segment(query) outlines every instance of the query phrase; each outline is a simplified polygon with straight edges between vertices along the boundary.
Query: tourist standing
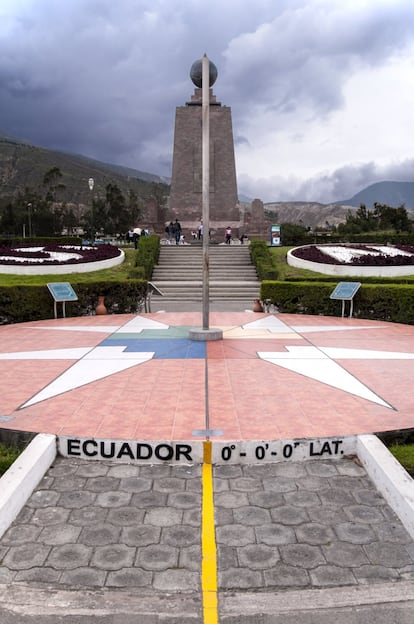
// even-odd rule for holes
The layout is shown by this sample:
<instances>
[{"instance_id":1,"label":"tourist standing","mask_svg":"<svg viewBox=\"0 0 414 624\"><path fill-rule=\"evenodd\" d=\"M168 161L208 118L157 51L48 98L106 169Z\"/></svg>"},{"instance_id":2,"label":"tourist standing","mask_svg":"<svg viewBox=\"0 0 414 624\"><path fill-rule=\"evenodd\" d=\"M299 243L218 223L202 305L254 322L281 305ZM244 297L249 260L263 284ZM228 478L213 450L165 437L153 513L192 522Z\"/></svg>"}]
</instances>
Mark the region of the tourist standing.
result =
<instances>
[{"instance_id":1,"label":"tourist standing","mask_svg":"<svg viewBox=\"0 0 414 624\"><path fill-rule=\"evenodd\" d=\"M173 230L176 243L176 245L179 245L180 243L182 228L177 218L173 226Z\"/></svg>"},{"instance_id":2,"label":"tourist standing","mask_svg":"<svg viewBox=\"0 0 414 624\"><path fill-rule=\"evenodd\" d=\"M229 225L226 229L225 234L225 240L226 244L230 244L231 242L232 234L232 230L230 226Z\"/></svg>"}]
</instances>

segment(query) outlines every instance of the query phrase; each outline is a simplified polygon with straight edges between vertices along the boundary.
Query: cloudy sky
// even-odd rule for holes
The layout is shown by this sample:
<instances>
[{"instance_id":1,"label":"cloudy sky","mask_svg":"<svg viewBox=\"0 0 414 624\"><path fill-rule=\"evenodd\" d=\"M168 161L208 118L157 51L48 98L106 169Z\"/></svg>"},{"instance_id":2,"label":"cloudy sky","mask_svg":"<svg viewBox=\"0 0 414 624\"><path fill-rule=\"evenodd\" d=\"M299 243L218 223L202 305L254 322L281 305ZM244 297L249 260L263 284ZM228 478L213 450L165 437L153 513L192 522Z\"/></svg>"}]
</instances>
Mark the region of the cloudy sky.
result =
<instances>
[{"instance_id":1,"label":"cloudy sky","mask_svg":"<svg viewBox=\"0 0 414 624\"><path fill-rule=\"evenodd\" d=\"M0 132L23 138L41 146L76 153L169 177L171 173L175 108L185 104L194 90L188 74L193 61L206 53L219 69L214 91L218 100L232 108L239 193L267 201L305 200L327 202L348 198L369 184L382 180L414 181L414 0L141 0L0 0Z\"/></svg>"}]
</instances>

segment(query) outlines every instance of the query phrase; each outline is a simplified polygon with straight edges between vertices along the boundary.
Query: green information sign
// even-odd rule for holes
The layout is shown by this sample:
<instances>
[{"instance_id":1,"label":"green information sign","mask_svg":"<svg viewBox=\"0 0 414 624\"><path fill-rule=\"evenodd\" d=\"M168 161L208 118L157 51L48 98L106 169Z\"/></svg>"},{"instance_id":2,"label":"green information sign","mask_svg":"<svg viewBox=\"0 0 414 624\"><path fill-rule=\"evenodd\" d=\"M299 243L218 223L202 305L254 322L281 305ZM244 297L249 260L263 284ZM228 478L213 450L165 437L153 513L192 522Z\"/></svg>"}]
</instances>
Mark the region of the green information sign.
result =
<instances>
[{"instance_id":1,"label":"green information sign","mask_svg":"<svg viewBox=\"0 0 414 624\"><path fill-rule=\"evenodd\" d=\"M60 282L56 283L47 283L47 286L54 300L54 317L57 318L57 303L62 303L62 309L63 317L65 317L65 303L69 301L77 301L78 298L72 287L70 283L64 282Z\"/></svg>"},{"instance_id":2,"label":"green information sign","mask_svg":"<svg viewBox=\"0 0 414 624\"><path fill-rule=\"evenodd\" d=\"M340 282L335 288L333 292L331 293L330 297L331 299L350 300L354 297L356 293L359 289L362 283L356 282Z\"/></svg>"},{"instance_id":3,"label":"green information sign","mask_svg":"<svg viewBox=\"0 0 414 624\"><path fill-rule=\"evenodd\" d=\"M352 318L353 308L353 299L362 284L358 282L341 282L337 284L334 290L330 295L330 299L342 300L342 317L344 317L345 309L345 301L350 301L350 312L349 317Z\"/></svg>"}]
</instances>

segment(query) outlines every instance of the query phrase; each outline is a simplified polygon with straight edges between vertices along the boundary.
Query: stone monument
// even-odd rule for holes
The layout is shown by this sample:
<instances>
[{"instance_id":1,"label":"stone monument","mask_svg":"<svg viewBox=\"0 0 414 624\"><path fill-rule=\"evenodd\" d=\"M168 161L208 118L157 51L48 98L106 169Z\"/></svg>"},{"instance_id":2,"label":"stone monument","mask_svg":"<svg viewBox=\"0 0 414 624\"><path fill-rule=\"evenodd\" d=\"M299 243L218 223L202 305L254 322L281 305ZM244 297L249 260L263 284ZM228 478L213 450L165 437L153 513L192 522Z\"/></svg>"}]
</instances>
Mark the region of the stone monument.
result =
<instances>
[{"instance_id":1,"label":"stone monument","mask_svg":"<svg viewBox=\"0 0 414 624\"><path fill-rule=\"evenodd\" d=\"M190 101L176 108L173 159L171 186L169 202L169 219L178 217L184 228L197 228L202 214L202 100L201 77L201 60L194 62L190 72L191 79L196 86ZM214 64L210 62L210 79L209 100L210 124L210 230L219 230L229 226L237 228L240 223L234 151L231 109L217 101L211 87L217 76L217 70Z\"/></svg>"}]
</instances>

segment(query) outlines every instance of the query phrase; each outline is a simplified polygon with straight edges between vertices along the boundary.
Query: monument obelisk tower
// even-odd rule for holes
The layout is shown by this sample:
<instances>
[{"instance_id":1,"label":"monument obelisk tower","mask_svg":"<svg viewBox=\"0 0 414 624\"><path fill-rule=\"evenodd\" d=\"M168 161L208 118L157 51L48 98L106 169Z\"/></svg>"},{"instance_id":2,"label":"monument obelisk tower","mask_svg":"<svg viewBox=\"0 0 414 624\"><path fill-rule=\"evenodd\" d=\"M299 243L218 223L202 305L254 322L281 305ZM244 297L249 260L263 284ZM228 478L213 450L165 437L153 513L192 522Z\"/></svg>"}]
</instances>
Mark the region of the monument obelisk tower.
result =
<instances>
[{"instance_id":1,"label":"monument obelisk tower","mask_svg":"<svg viewBox=\"0 0 414 624\"><path fill-rule=\"evenodd\" d=\"M190 76L196 87L190 101L176 109L172 175L169 205L170 217L178 216L182 225L199 222L202 212L202 100L201 75L202 61L198 60L192 65ZM239 213L231 111L231 107L223 106L216 99L210 87L209 91L210 147L209 151L210 157L210 229L224 228L229 225L239 227ZM217 76L217 69L210 60L210 85L214 83Z\"/></svg>"}]
</instances>

